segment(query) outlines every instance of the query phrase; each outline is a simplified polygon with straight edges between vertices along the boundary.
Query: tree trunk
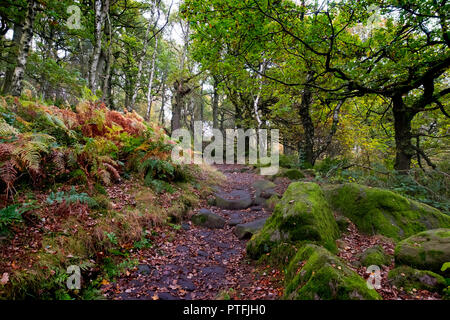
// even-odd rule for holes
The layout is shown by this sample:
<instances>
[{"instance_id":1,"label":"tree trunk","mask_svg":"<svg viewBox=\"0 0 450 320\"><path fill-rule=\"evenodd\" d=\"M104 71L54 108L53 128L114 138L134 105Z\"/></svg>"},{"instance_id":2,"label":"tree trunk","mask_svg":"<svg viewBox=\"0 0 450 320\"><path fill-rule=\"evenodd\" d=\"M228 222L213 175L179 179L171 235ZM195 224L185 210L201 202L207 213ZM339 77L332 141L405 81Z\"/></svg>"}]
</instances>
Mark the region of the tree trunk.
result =
<instances>
[{"instance_id":1,"label":"tree trunk","mask_svg":"<svg viewBox=\"0 0 450 320\"><path fill-rule=\"evenodd\" d=\"M180 81L176 81L174 84L174 103L172 103L172 113L171 126L171 130L172 132L177 129L181 128L181 110L183 101L182 90L182 85Z\"/></svg>"},{"instance_id":2,"label":"tree trunk","mask_svg":"<svg viewBox=\"0 0 450 320\"><path fill-rule=\"evenodd\" d=\"M314 137L315 133L314 126L310 113L310 108L312 101L312 94L310 86L305 86L303 92L302 99L301 103L299 107L299 113L304 131L304 139L300 142L299 147L299 161L307 166L313 166L315 162L314 149ZM313 75L312 72L309 72L307 78L307 82L309 82Z\"/></svg>"},{"instance_id":3,"label":"tree trunk","mask_svg":"<svg viewBox=\"0 0 450 320\"><path fill-rule=\"evenodd\" d=\"M22 83L23 77L24 79L25 68L30 48L33 35L33 26L35 18L37 5L36 1L29 1L27 15L24 21L22 29L22 33L20 39L19 50L17 58L17 61L12 78L11 84L11 88L10 93L14 96L20 96L23 87Z\"/></svg>"},{"instance_id":4,"label":"tree trunk","mask_svg":"<svg viewBox=\"0 0 450 320\"><path fill-rule=\"evenodd\" d=\"M154 1L152 5L152 11L151 16L148 22L148 25L146 31L143 45L143 49L139 58L138 63L138 72L136 78L136 84L133 90L133 94L131 100L131 104L129 107L130 110L134 109L138 93L141 85L141 81L142 73L143 63L145 59L148 47L149 41L149 36L151 27L154 23L154 16L156 5L156 1ZM148 122L147 113L146 115L146 119ZM156 41L157 44L157 38L155 41ZM156 22L155 25L156 27ZM148 94L147 97L148 98Z\"/></svg>"},{"instance_id":5,"label":"tree trunk","mask_svg":"<svg viewBox=\"0 0 450 320\"><path fill-rule=\"evenodd\" d=\"M158 46L158 36L156 36L155 39L155 46L152 58L152 59L149 82L148 86L147 99L147 109L145 117L145 121L149 121L151 113L152 102L153 98L152 91L153 81L155 70L155 63L157 54Z\"/></svg>"},{"instance_id":6,"label":"tree trunk","mask_svg":"<svg viewBox=\"0 0 450 320\"><path fill-rule=\"evenodd\" d=\"M213 128L218 128L218 107L219 103L218 84L218 79L215 75L213 78L214 79L213 90L212 108L213 116Z\"/></svg>"},{"instance_id":7,"label":"tree trunk","mask_svg":"<svg viewBox=\"0 0 450 320\"><path fill-rule=\"evenodd\" d=\"M109 0L95 0L94 4L95 16L95 41L94 46L89 73L89 87L92 92L95 93L97 86L97 73L98 67L102 46L102 30L106 16L106 15L109 10Z\"/></svg>"},{"instance_id":8,"label":"tree trunk","mask_svg":"<svg viewBox=\"0 0 450 320\"><path fill-rule=\"evenodd\" d=\"M394 124L396 148L396 156L395 161L394 168L401 173L406 174L409 169L410 169L412 157L415 155L415 151L411 142L412 137L411 128L411 122L415 114L409 110L404 103L402 98L399 94L393 97L393 108Z\"/></svg>"},{"instance_id":9,"label":"tree trunk","mask_svg":"<svg viewBox=\"0 0 450 320\"><path fill-rule=\"evenodd\" d=\"M159 118L159 123L161 123L163 127L165 124L165 119L164 110L166 98L166 88L165 77L166 79L165 73L162 78L161 104Z\"/></svg>"},{"instance_id":10,"label":"tree trunk","mask_svg":"<svg viewBox=\"0 0 450 320\"><path fill-rule=\"evenodd\" d=\"M14 72L16 64L16 60L20 49L20 43L22 35L22 26L19 24L15 24L13 30L13 47L8 55L7 61L9 65L6 71L2 90L4 94L9 93L11 89Z\"/></svg>"}]
</instances>

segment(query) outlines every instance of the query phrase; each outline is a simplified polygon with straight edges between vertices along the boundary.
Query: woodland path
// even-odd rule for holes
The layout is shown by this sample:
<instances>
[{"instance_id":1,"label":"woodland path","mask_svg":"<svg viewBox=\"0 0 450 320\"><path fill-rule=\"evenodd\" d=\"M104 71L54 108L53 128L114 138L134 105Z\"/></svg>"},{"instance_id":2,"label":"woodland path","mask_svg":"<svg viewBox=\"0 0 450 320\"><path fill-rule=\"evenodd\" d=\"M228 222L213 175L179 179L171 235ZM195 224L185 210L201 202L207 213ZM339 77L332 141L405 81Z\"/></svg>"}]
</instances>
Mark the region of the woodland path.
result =
<instances>
[{"instance_id":1,"label":"woodland path","mask_svg":"<svg viewBox=\"0 0 450 320\"><path fill-rule=\"evenodd\" d=\"M212 229L196 226L189 221L184 221L178 230L162 231L152 248L139 251L136 258L140 261L138 267L128 271L114 283L109 286L104 292L107 299L124 300L137 299L141 300L158 299L163 300L186 299L191 300L220 298L220 293L227 292L232 299L277 299L282 291L281 287L282 277L280 271L271 269L267 266L257 265L246 257L245 249L247 240L240 240L233 232L234 227L227 224L232 219L239 218L243 223L270 216L270 212L260 206L252 206L243 210L226 210L213 206L204 207L228 221L222 229ZM229 192L237 190L246 191L253 196L255 191L251 186L253 182L265 178L250 171L244 171L242 165L220 165L216 167L227 177L226 183L220 187L222 191ZM285 186L280 184L277 191L282 193ZM195 208L195 212L202 208Z\"/></svg>"}]
</instances>

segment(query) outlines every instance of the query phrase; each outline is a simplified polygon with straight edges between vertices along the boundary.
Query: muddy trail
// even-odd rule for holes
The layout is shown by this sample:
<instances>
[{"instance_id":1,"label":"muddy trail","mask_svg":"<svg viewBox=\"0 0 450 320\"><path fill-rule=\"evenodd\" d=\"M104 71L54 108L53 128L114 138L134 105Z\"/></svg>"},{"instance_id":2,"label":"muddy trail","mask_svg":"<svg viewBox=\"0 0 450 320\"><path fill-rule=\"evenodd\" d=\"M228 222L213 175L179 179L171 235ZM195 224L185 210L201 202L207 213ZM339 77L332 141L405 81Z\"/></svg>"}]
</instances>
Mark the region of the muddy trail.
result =
<instances>
[{"instance_id":1,"label":"muddy trail","mask_svg":"<svg viewBox=\"0 0 450 320\"><path fill-rule=\"evenodd\" d=\"M236 224L263 221L272 213L262 206L254 204L255 192L251 184L265 178L239 165L220 165L216 167L226 176L226 182L216 189L216 192L232 202L227 205L216 202L219 206L208 205L194 210L194 214L204 212L214 217L213 225L219 221L217 226L198 226L190 221L183 221L180 228L161 228L158 237L151 248L138 251L135 257L139 262L138 266L128 271L115 282L105 285L102 290L106 298L116 300L165 300L186 299L190 300L205 299L277 299L282 293L282 273L267 266L258 265L246 257L245 246L251 234L236 234ZM279 181L275 190L279 195L283 193L288 183ZM233 202L233 197L247 203L240 207Z\"/></svg>"}]
</instances>

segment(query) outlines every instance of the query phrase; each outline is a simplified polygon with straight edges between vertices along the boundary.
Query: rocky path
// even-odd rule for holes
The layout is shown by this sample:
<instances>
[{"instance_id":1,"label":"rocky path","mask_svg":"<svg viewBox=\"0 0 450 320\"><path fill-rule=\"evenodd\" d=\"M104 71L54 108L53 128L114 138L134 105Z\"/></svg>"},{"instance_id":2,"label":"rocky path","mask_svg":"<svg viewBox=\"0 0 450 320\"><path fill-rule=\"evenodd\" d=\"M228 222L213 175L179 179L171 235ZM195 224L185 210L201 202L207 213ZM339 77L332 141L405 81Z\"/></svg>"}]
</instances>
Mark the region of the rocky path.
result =
<instances>
[{"instance_id":1,"label":"rocky path","mask_svg":"<svg viewBox=\"0 0 450 320\"><path fill-rule=\"evenodd\" d=\"M182 223L181 228L173 226L159 229L152 248L139 251L136 257L139 261L138 267L128 271L117 282L104 286L103 291L106 298L118 300L139 299L167 300L180 299L215 299L219 298L244 299L276 299L282 292L281 285L282 277L280 272L264 266L259 266L246 258L245 247L252 228L261 224L271 213L262 206L254 204L255 192L253 183L264 178L238 165L222 165L217 168L223 172L227 179L226 183L217 189L218 195L215 206L209 206L195 210L197 225L190 221ZM270 191L282 194L287 184L281 182ZM251 222L249 234L245 224Z\"/></svg>"}]
</instances>

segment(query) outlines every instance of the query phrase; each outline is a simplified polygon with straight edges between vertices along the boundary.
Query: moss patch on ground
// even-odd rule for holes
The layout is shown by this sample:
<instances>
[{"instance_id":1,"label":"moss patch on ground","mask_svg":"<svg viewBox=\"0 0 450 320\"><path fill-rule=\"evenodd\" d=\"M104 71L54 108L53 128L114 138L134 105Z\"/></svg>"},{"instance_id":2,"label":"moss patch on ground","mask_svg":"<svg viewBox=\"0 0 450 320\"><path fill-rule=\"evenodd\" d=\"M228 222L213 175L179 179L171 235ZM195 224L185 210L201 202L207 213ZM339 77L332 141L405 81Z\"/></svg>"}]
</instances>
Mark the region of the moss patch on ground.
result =
<instances>
[{"instance_id":1,"label":"moss patch on ground","mask_svg":"<svg viewBox=\"0 0 450 320\"><path fill-rule=\"evenodd\" d=\"M335 241L339 235L339 231L333 215L325 199L322 191L318 184L308 182L296 182L289 185L281 200L276 205L273 213L266 222L262 230L255 234L247 244L247 252L250 257L254 259L258 258L263 254L269 252L273 246L280 242L295 242L307 240L319 243L327 247L332 250L336 250Z\"/></svg>"},{"instance_id":2,"label":"moss patch on ground","mask_svg":"<svg viewBox=\"0 0 450 320\"><path fill-rule=\"evenodd\" d=\"M285 299L308 300L377 300L381 298L377 292L373 289L369 289L365 280L349 268L337 257L324 248L315 245L309 244L300 249L290 263L287 269L286 280Z\"/></svg>"},{"instance_id":3,"label":"moss patch on ground","mask_svg":"<svg viewBox=\"0 0 450 320\"><path fill-rule=\"evenodd\" d=\"M421 231L443 227L447 228L450 227L450 217L442 213L438 210L427 205L406 198L394 192L385 189L373 188L356 184L343 184L345 185L327 186L324 190L326 196L333 208L343 215L349 218L357 227L361 231L367 234L380 234L396 240L401 240Z\"/></svg>"}]
</instances>

